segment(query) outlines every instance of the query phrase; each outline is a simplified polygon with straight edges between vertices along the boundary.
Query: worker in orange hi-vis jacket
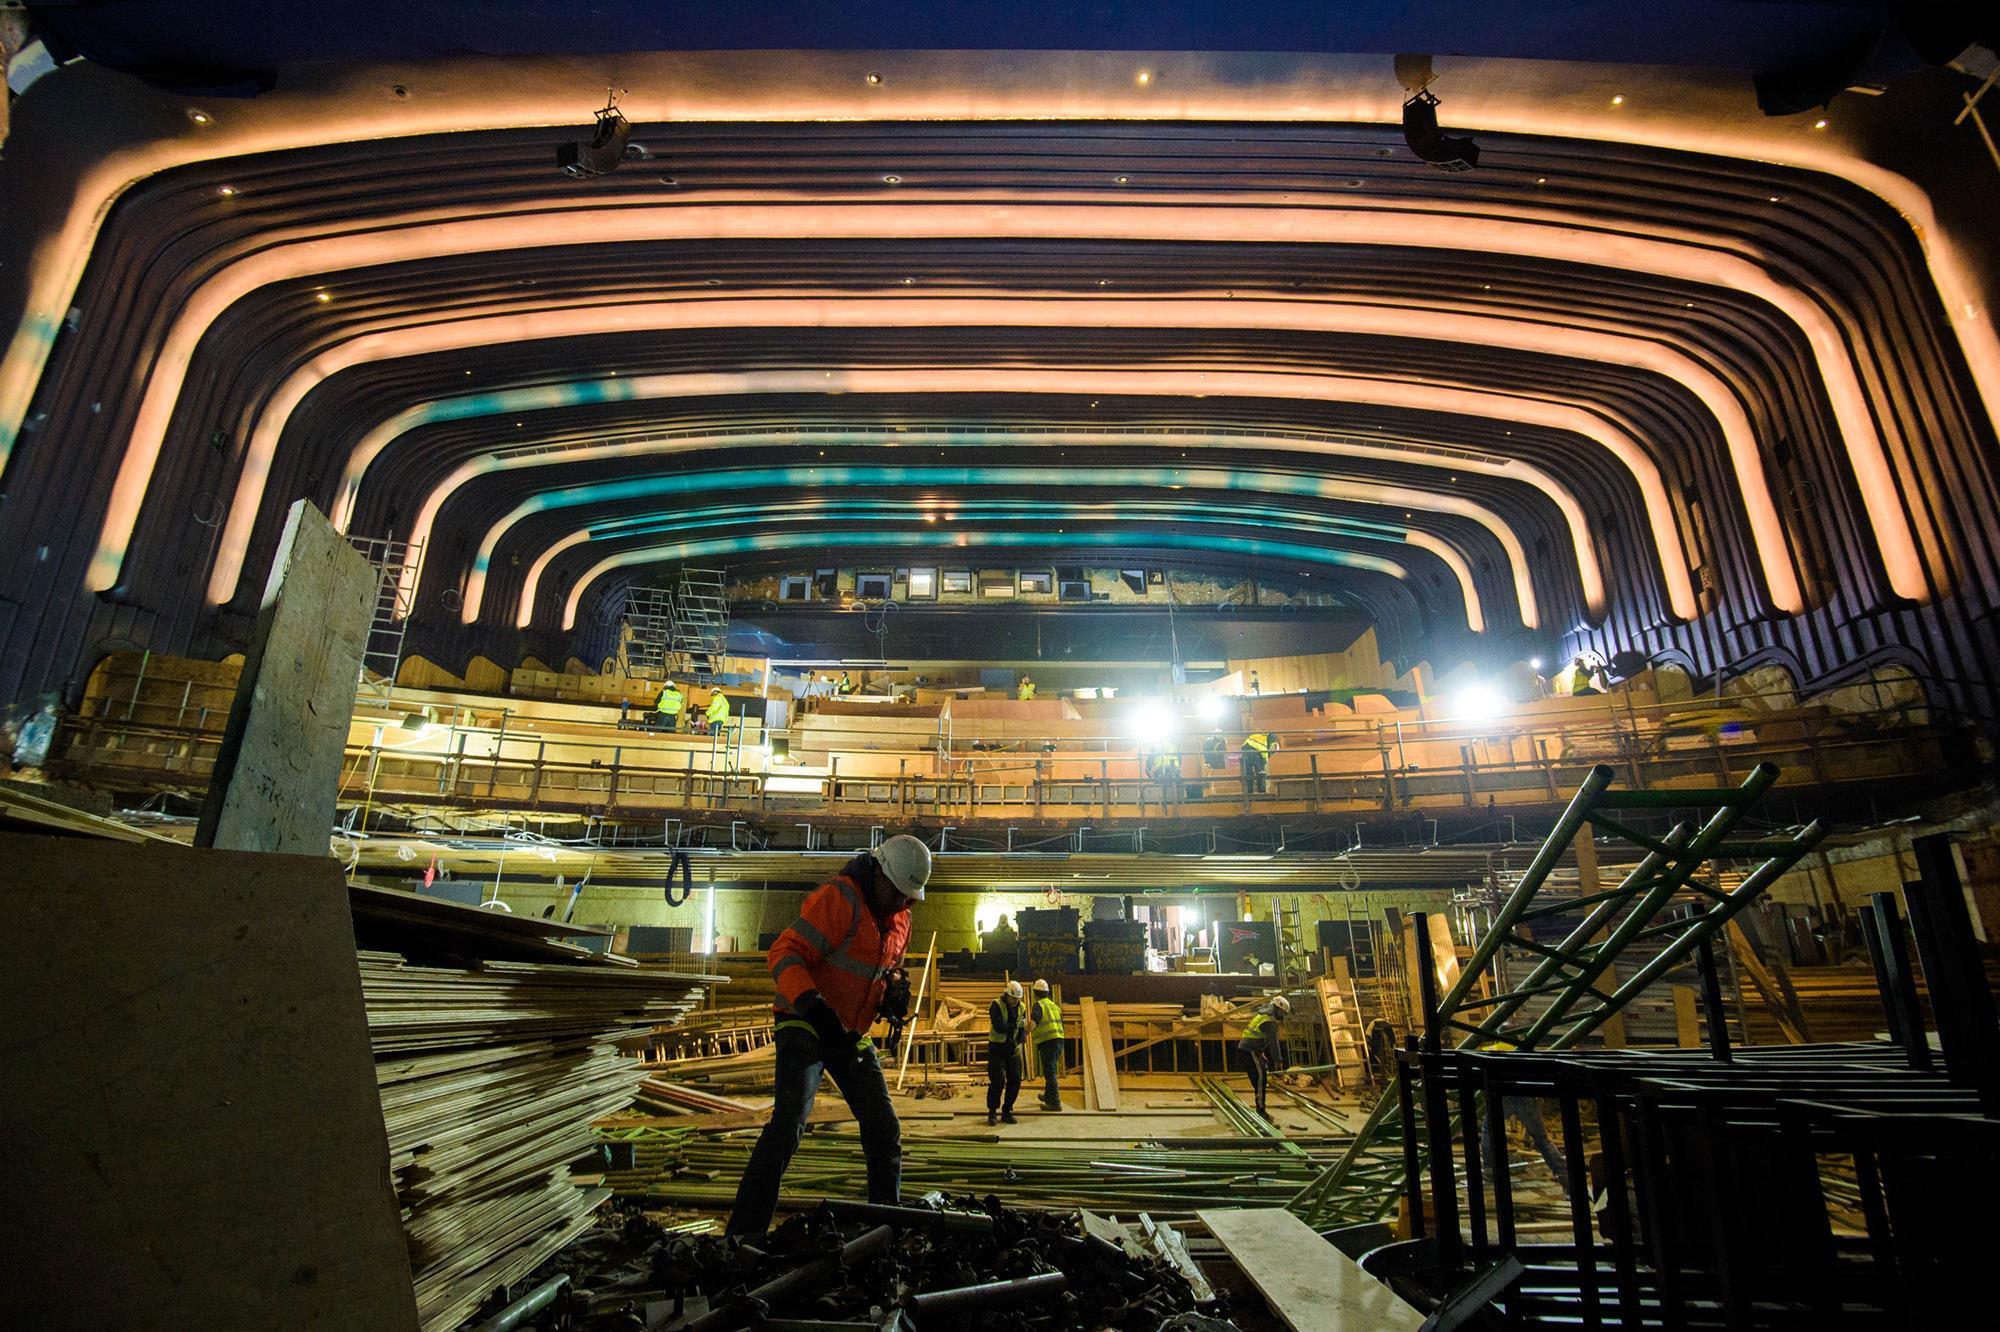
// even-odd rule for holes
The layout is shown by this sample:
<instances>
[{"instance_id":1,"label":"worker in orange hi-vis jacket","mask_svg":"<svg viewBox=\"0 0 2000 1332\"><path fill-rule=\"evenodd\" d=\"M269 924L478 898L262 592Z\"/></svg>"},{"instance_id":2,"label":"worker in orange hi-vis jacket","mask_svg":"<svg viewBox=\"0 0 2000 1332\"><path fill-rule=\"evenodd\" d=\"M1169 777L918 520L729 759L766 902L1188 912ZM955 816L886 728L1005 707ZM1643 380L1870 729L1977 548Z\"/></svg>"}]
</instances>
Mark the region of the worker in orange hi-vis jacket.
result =
<instances>
[{"instance_id":1,"label":"worker in orange hi-vis jacket","mask_svg":"<svg viewBox=\"0 0 2000 1332\"><path fill-rule=\"evenodd\" d=\"M775 1097L771 1117L751 1152L726 1229L729 1235L757 1235L769 1229L783 1174L798 1146L824 1072L831 1076L856 1117L865 1161L868 1199L878 1203L896 1203L900 1192L900 1128L869 1033L882 1003L890 973L900 967L911 931L910 902L922 899L931 868L931 851L920 839L902 833L853 858L830 880L807 896L798 917L778 938L767 956L775 986Z\"/></svg>"}]
</instances>

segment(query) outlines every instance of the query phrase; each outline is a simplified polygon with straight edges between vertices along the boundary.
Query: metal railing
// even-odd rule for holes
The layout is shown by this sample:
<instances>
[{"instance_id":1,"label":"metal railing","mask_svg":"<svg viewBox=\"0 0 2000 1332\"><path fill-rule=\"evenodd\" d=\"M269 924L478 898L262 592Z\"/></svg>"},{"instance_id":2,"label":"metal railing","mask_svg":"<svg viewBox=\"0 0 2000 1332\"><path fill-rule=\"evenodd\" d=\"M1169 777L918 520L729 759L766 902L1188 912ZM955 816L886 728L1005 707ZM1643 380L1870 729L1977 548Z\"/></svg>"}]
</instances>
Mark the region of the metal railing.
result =
<instances>
[{"instance_id":1,"label":"metal railing","mask_svg":"<svg viewBox=\"0 0 2000 1332\"><path fill-rule=\"evenodd\" d=\"M1759 762L1777 762L1796 783L1864 782L1934 774L1958 755L1963 732L1926 724L1919 703L1864 716L1804 708L1762 712L1706 701L1604 710L1601 717L1488 723L1407 718L1311 720L1272 730L1280 742L1262 786L1241 770L1240 732L1226 732L1222 767L1208 767L1199 745L1182 741L1179 780L1146 775L1141 751L1129 737L1100 733L997 742L1003 748L969 749L966 738L868 728L864 720L810 737L791 732L789 764L748 743L729 763L717 763L706 741L568 724L561 734L451 724L404 736L393 728L348 747L341 798L355 802L445 804L610 814L668 809L805 810L956 818L1041 816L1056 819L1462 809L1559 803L1591 767L1609 763L1632 789L1735 782ZM91 713L66 721L55 752L63 770L99 782L191 786L205 782L226 714L189 687L186 698L149 702L105 693Z\"/></svg>"}]
</instances>

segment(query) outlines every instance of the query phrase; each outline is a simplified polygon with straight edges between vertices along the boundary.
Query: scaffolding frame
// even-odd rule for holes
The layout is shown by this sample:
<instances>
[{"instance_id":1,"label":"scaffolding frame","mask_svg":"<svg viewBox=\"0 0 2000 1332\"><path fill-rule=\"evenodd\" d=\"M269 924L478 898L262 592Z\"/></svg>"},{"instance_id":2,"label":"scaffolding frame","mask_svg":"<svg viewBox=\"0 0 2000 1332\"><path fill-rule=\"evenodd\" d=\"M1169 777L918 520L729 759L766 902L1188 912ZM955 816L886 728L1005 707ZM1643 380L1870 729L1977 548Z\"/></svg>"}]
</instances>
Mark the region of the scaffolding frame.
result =
<instances>
[{"instance_id":1,"label":"scaffolding frame","mask_svg":"<svg viewBox=\"0 0 2000 1332\"><path fill-rule=\"evenodd\" d=\"M667 588L632 585L627 588L622 616L626 630L623 648L626 674L634 677L662 680L668 677L673 647L673 594Z\"/></svg>"},{"instance_id":2,"label":"scaffolding frame","mask_svg":"<svg viewBox=\"0 0 2000 1332\"><path fill-rule=\"evenodd\" d=\"M1739 842L1728 840L1736 826L1779 776L1776 766L1760 763L1739 787L1611 791L1614 769L1602 764L1592 769L1444 995L1426 928L1419 922L1416 957L1407 960L1420 986L1424 1049L1437 1053L1449 1031L1460 1049L1503 1045L1521 1050L1571 1048L1620 1012L1633 998L1696 951L1819 843L1825 832L1817 821L1787 837ZM1413 1113L1393 1088L1385 1091L1343 1155L1289 1201L1287 1207L1317 1229L1376 1221L1393 1211L1398 1199L1425 1168L1421 1142L1401 1130ZM1536 901L1560 861L1586 827L1645 853L1617 885L1555 900ZM1617 819L1626 810L1709 811L1697 829L1684 821L1657 839ZM1759 861L1733 890L1723 891L1696 877L1713 860ZM1493 963L1503 947L1517 947L1540 959L1517 981L1493 980ZM1553 946L1522 935L1523 927L1580 910L1584 915ZM1614 967L1621 952L1641 941L1660 944L1659 951L1621 983ZM1692 897L1692 913L1664 914L1670 903ZM1542 1001L1539 1011L1525 1012L1531 1001ZM1599 986L1608 972L1614 988Z\"/></svg>"},{"instance_id":3,"label":"scaffolding frame","mask_svg":"<svg viewBox=\"0 0 2000 1332\"><path fill-rule=\"evenodd\" d=\"M386 700L393 693L401 663L408 622L420 578L423 544L390 537L373 538L349 536L349 541L375 572L376 579L371 604L368 634L359 672L359 691Z\"/></svg>"},{"instance_id":4,"label":"scaffolding frame","mask_svg":"<svg viewBox=\"0 0 2000 1332\"><path fill-rule=\"evenodd\" d=\"M724 570L681 568L677 588L672 598L671 645L678 669L700 684L710 684L719 672L728 636L729 616Z\"/></svg>"}]
</instances>

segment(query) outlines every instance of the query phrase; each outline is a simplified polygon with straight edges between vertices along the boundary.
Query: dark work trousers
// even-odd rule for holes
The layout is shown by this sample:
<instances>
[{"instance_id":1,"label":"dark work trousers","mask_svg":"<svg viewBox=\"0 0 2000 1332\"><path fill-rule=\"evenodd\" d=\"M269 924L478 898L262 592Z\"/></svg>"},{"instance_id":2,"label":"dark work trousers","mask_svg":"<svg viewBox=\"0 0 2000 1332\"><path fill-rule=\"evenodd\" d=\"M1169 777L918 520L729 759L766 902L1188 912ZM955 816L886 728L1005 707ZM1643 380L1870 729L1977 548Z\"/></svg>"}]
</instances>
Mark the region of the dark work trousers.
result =
<instances>
[{"instance_id":1,"label":"dark work trousers","mask_svg":"<svg viewBox=\"0 0 2000 1332\"><path fill-rule=\"evenodd\" d=\"M1267 793L1268 756L1257 751L1245 749L1241 751L1241 768L1246 793L1255 794Z\"/></svg>"},{"instance_id":2,"label":"dark work trousers","mask_svg":"<svg viewBox=\"0 0 2000 1332\"><path fill-rule=\"evenodd\" d=\"M1022 1046L1000 1046L989 1043L987 1049L988 1086L986 1103L989 1114L999 1110L1011 1115L1022 1086L1024 1067Z\"/></svg>"},{"instance_id":3,"label":"dark work trousers","mask_svg":"<svg viewBox=\"0 0 2000 1332\"><path fill-rule=\"evenodd\" d=\"M1246 1063L1248 1075L1253 1088L1255 1110L1259 1115L1268 1119L1266 1104L1269 1064L1268 1056L1260 1050L1239 1050Z\"/></svg>"},{"instance_id":4,"label":"dark work trousers","mask_svg":"<svg viewBox=\"0 0 2000 1332\"><path fill-rule=\"evenodd\" d=\"M1529 1140L1567 1196L1568 1179L1566 1158L1552 1140L1546 1125L1538 1097L1508 1096L1503 1099L1504 1116L1520 1124ZM1486 1164L1490 1168L1499 1158L1498 1146L1489 1124L1482 1133Z\"/></svg>"},{"instance_id":5,"label":"dark work trousers","mask_svg":"<svg viewBox=\"0 0 2000 1332\"><path fill-rule=\"evenodd\" d=\"M1063 1060L1063 1040L1051 1039L1038 1044L1037 1049L1044 1085L1042 1103L1049 1108L1060 1108L1059 1080L1062 1072Z\"/></svg>"},{"instance_id":6,"label":"dark work trousers","mask_svg":"<svg viewBox=\"0 0 2000 1332\"><path fill-rule=\"evenodd\" d=\"M725 1232L731 1235L755 1235L768 1231L779 1195L782 1176L798 1146L826 1068L817 1034L786 1025L777 1031L775 1041L775 1097L772 1113L749 1158ZM868 1201L896 1204L900 1193L901 1155L900 1127L879 1064L871 1052L858 1063L848 1062L833 1072L835 1084L856 1117L866 1166Z\"/></svg>"}]
</instances>

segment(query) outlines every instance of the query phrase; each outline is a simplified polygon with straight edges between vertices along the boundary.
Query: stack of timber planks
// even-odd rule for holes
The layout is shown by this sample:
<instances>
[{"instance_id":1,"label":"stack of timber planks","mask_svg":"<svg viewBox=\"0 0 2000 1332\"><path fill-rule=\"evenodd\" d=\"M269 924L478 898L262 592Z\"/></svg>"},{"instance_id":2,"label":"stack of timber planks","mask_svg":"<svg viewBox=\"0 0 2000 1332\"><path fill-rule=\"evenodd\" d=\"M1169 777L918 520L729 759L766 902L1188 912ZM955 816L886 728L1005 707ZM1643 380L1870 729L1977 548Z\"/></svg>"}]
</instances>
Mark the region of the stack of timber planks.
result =
<instances>
[{"instance_id":1,"label":"stack of timber planks","mask_svg":"<svg viewBox=\"0 0 2000 1332\"><path fill-rule=\"evenodd\" d=\"M495 1287L518 1280L585 1227L608 1190L578 1187L569 1180L569 1165L593 1150L592 1121L629 1107L646 1070L640 1060L620 1054L617 1043L679 1020L719 977L625 967L557 962L471 961L421 966L394 952L364 951L358 955L391 1162L423 1328L455 1329Z\"/></svg>"}]
</instances>

